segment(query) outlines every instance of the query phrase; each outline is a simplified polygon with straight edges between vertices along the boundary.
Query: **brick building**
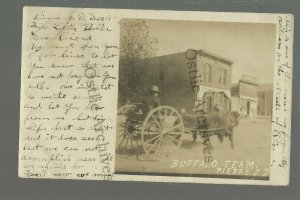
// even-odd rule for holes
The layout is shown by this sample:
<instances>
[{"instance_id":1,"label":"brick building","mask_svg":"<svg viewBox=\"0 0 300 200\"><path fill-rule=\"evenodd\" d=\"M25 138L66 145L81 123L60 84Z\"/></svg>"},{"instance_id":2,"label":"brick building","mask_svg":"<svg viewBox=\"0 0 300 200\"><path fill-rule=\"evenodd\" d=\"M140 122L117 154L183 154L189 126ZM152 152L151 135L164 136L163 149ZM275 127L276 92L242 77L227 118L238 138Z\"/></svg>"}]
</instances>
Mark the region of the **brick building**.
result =
<instances>
[{"instance_id":1,"label":"brick building","mask_svg":"<svg viewBox=\"0 0 300 200\"><path fill-rule=\"evenodd\" d=\"M143 89L143 95L147 95L147 93L153 84L158 85L161 91L160 98L163 105L169 105L179 110L184 107L189 112L196 109L206 112L210 112L217 106L219 110L230 110L230 101L231 95L230 91L231 83L231 74L233 61L203 50L189 50L185 52L155 57L143 60L140 66L144 69L145 73Z\"/></svg>"}]
</instances>

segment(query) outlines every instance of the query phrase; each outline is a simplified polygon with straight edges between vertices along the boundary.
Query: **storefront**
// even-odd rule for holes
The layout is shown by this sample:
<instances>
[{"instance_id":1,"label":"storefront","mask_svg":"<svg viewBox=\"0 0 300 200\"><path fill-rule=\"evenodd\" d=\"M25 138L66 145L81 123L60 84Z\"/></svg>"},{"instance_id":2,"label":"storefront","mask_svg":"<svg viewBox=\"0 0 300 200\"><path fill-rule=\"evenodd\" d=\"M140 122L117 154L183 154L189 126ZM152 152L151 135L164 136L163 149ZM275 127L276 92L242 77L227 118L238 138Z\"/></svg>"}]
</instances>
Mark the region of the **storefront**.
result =
<instances>
[{"instance_id":1,"label":"storefront","mask_svg":"<svg viewBox=\"0 0 300 200\"><path fill-rule=\"evenodd\" d=\"M232 94L231 102L231 110L234 111L239 112L241 116L241 118L248 118L252 119L256 118L257 114L258 106L258 83L249 81L250 80L245 80L241 79L238 84L235 84L231 89L231 96Z\"/></svg>"},{"instance_id":2,"label":"storefront","mask_svg":"<svg viewBox=\"0 0 300 200\"><path fill-rule=\"evenodd\" d=\"M219 110L220 111L230 111L230 101L231 97L230 92L231 91L217 88L213 88L204 86L200 86L200 89L198 93L198 99L202 99L203 101L203 105L201 109L205 112L208 113L210 112Z\"/></svg>"}]
</instances>

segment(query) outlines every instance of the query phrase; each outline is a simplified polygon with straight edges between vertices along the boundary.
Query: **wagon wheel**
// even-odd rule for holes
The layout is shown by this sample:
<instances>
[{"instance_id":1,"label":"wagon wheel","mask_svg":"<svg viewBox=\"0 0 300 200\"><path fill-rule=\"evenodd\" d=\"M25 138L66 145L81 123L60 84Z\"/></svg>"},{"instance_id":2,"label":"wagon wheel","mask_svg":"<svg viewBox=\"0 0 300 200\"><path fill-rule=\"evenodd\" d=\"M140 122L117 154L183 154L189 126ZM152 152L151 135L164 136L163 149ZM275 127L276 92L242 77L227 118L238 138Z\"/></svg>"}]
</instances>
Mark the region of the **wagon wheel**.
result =
<instances>
[{"instance_id":1,"label":"wagon wheel","mask_svg":"<svg viewBox=\"0 0 300 200\"><path fill-rule=\"evenodd\" d=\"M117 141L119 139L121 140L118 145L118 149L121 150L132 150L139 147L140 146L137 140L138 140L138 135L140 127L141 126L139 122L132 120L128 120L127 115L128 111L135 109L135 105L127 105L118 109L117 114L117 138L118 136Z\"/></svg>"},{"instance_id":2,"label":"wagon wheel","mask_svg":"<svg viewBox=\"0 0 300 200\"><path fill-rule=\"evenodd\" d=\"M184 127L182 118L178 112L178 111L171 107L167 106L161 106L152 110L148 115L144 122L142 129L142 145L144 150L147 155L153 155L157 157L169 156L172 151L177 149L180 147L182 140L184 131Z\"/></svg>"}]
</instances>

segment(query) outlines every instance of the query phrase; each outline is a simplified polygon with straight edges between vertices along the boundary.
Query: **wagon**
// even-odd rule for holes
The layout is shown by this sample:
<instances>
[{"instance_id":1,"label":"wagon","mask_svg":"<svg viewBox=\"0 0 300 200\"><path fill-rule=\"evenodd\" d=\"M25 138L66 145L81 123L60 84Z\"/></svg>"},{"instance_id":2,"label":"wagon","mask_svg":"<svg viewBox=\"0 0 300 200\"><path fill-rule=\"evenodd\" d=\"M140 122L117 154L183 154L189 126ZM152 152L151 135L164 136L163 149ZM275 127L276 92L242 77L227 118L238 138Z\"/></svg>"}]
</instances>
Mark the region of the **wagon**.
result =
<instances>
[{"instance_id":1,"label":"wagon","mask_svg":"<svg viewBox=\"0 0 300 200\"><path fill-rule=\"evenodd\" d=\"M173 108L169 106L160 106L152 110L149 109L148 105L138 103L129 105L122 107L118 110L118 128L117 132L121 133L120 137L122 138L119 144L119 149L126 149L143 148L144 152L148 155L167 155L173 150L181 146L182 139L182 135L184 131L184 127L182 118L178 111Z\"/></svg>"},{"instance_id":2,"label":"wagon","mask_svg":"<svg viewBox=\"0 0 300 200\"><path fill-rule=\"evenodd\" d=\"M205 115L180 114L175 108L168 106L160 106L151 110L150 110L149 106L141 103L134 103L134 104L123 106L118 110L117 129L121 141L117 144L119 150L132 150L143 149L144 153L150 156L158 158L165 156L168 156L173 152L180 147L183 139L183 134L192 134L194 141L197 135L203 136L204 133L208 134L219 130L226 130L228 127L220 127L208 130L209 124L203 123L201 127L194 125L188 127L184 127L187 118L193 118L198 120L201 118L205 120Z\"/></svg>"}]
</instances>

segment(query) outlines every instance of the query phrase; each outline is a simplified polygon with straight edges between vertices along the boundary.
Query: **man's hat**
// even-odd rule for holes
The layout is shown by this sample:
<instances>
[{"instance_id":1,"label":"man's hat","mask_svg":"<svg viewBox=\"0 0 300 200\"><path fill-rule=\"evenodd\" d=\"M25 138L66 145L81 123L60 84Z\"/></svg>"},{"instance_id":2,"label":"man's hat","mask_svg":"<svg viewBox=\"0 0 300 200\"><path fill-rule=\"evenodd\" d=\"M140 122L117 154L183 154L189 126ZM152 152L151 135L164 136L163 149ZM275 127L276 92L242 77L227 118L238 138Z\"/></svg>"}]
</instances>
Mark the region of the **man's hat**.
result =
<instances>
[{"instance_id":1,"label":"man's hat","mask_svg":"<svg viewBox=\"0 0 300 200\"><path fill-rule=\"evenodd\" d=\"M151 89L152 92L156 92L160 93L159 88L157 85L153 85Z\"/></svg>"}]
</instances>

